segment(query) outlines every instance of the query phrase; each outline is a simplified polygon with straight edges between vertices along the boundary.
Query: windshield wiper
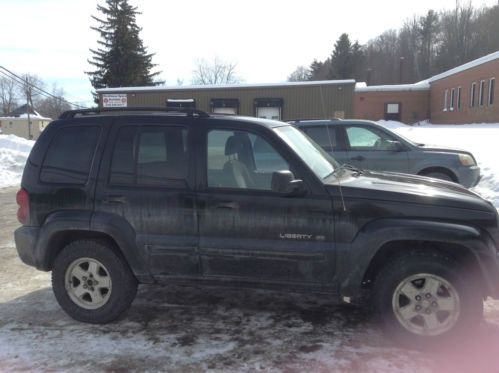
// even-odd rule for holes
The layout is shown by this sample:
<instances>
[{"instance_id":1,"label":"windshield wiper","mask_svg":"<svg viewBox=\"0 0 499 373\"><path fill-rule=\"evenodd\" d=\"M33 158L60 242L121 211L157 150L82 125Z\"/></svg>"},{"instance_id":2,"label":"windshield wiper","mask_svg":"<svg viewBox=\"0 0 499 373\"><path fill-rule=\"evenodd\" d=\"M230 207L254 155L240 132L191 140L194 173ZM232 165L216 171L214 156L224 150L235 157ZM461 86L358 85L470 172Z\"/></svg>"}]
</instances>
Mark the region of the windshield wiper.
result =
<instances>
[{"instance_id":1,"label":"windshield wiper","mask_svg":"<svg viewBox=\"0 0 499 373\"><path fill-rule=\"evenodd\" d=\"M334 174L338 171L342 171L347 170L354 172L357 176L359 175L363 175L367 172L366 171L362 169L347 163L345 163L340 166L340 167L335 169L332 174Z\"/></svg>"}]
</instances>

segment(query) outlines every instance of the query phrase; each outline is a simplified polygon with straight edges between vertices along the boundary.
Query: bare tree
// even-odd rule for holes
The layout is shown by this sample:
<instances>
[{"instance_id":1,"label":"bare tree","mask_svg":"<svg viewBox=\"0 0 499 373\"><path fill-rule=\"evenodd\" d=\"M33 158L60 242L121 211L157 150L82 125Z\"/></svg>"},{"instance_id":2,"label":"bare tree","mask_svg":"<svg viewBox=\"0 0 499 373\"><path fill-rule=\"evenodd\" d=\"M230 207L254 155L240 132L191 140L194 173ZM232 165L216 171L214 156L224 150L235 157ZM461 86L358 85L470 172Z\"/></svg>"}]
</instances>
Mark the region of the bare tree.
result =
<instances>
[{"instance_id":1,"label":"bare tree","mask_svg":"<svg viewBox=\"0 0 499 373\"><path fill-rule=\"evenodd\" d=\"M3 115L7 115L17 107L17 97L16 86L15 81L6 77L0 77L0 92L1 108Z\"/></svg>"},{"instance_id":2,"label":"bare tree","mask_svg":"<svg viewBox=\"0 0 499 373\"><path fill-rule=\"evenodd\" d=\"M306 81L310 80L311 76L311 72L310 69L304 66L299 66L288 76L287 80L290 82Z\"/></svg>"},{"instance_id":3,"label":"bare tree","mask_svg":"<svg viewBox=\"0 0 499 373\"><path fill-rule=\"evenodd\" d=\"M192 83L196 85L207 85L230 84L238 84L241 80L237 75L236 70L237 64L232 62L222 61L218 57L210 61L202 59L196 61L196 67L193 73Z\"/></svg>"},{"instance_id":4,"label":"bare tree","mask_svg":"<svg viewBox=\"0 0 499 373\"><path fill-rule=\"evenodd\" d=\"M58 118L64 111L71 110L71 106L64 98L65 93L63 89L57 86L57 83L54 83L52 89L52 95L55 97L49 97L42 99L38 102L37 109L42 115L47 117L54 118Z\"/></svg>"},{"instance_id":5,"label":"bare tree","mask_svg":"<svg viewBox=\"0 0 499 373\"><path fill-rule=\"evenodd\" d=\"M34 108L34 102L36 102L39 97L39 92L36 88L43 88L43 81L35 74L22 74L23 83L20 89L24 100L28 103L31 108Z\"/></svg>"}]
</instances>

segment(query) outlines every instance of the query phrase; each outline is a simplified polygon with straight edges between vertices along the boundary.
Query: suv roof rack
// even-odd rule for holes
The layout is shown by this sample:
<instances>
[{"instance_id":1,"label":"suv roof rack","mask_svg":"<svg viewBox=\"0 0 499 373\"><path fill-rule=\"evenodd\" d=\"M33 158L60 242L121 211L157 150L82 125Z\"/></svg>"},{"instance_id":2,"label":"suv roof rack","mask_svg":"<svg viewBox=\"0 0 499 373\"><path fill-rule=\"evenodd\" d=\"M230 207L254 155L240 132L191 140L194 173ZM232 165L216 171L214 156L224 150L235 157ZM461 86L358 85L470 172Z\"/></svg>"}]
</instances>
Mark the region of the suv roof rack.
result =
<instances>
[{"instance_id":1,"label":"suv roof rack","mask_svg":"<svg viewBox=\"0 0 499 373\"><path fill-rule=\"evenodd\" d=\"M96 108L76 110L71 110L63 112L58 119L68 119L73 118L79 116L86 116L103 114L110 113L124 113L133 112L156 113L154 112L163 113L182 113L187 115L191 117L195 116L202 117L209 117L210 115L203 111L195 109L189 108L167 107L114 107L110 108Z\"/></svg>"},{"instance_id":2,"label":"suv roof rack","mask_svg":"<svg viewBox=\"0 0 499 373\"><path fill-rule=\"evenodd\" d=\"M297 119L291 119L286 121L286 122L291 123L295 123L311 121L333 121L337 120L339 121L343 120L342 118L338 118L334 117L335 118L309 118L303 119L305 118Z\"/></svg>"}]
</instances>

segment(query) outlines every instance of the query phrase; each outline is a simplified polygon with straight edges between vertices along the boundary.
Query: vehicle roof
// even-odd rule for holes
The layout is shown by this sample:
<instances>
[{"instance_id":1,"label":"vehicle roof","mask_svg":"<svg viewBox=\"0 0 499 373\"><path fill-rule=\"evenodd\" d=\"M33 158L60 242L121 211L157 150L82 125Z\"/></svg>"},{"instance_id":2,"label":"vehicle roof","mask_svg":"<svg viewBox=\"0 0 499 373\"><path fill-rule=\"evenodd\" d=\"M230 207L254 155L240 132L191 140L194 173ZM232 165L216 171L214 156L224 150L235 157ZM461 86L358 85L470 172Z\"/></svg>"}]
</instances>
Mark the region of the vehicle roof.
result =
<instances>
[{"instance_id":1,"label":"vehicle roof","mask_svg":"<svg viewBox=\"0 0 499 373\"><path fill-rule=\"evenodd\" d=\"M379 124L375 122L369 120L351 119L318 119L310 120L301 120L289 121L292 125L300 127L304 126L325 125L323 124L334 125L338 125L359 124L363 124L379 126Z\"/></svg>"},{"instance_id":2,"label":"vehicle roof","mask_svg":"<svg viewBox=\"0 0 499 373\"><path fill-rule=\"evenodd\" d=\"M225 114L207 113L194 109L151 108L114 108L110 109L100 108L94 108L96 109L76 110L70 111L63 113L59 119L59 122L66 122L70 123L76 120L81 120L86 121L98 118L104 122L108 121L113 118L119 117L124 118L138 117L157 118L182 118L182 122L189 121L201 121L222 120L226 122L246 123L263 127L270 128L289 126L289 123L279 121L260 118L232 115Z\"/></svg>"}]
</instances>

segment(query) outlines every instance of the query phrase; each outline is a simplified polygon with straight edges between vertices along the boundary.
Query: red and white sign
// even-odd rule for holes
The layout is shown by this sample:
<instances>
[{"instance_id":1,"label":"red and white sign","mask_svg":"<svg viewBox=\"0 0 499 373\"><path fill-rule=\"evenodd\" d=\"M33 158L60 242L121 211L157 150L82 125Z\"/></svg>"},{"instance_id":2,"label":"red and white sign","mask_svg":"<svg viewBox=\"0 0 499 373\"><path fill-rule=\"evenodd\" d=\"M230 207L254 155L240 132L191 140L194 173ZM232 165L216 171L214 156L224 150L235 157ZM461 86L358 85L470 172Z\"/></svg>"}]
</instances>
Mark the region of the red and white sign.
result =
<instances>
[{"instance_id":1,"label":"red and white sign","mask_svg":"<svg viewBox=\"0 0 499 373\"><path fill-rule=\"evenodd\" d=\"M102 100L103 106L104 107L127 107L127 94L103 94Z\"/></svg>"}]
</instances>

